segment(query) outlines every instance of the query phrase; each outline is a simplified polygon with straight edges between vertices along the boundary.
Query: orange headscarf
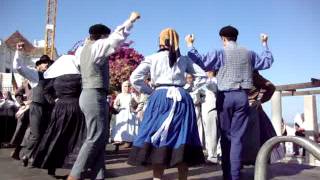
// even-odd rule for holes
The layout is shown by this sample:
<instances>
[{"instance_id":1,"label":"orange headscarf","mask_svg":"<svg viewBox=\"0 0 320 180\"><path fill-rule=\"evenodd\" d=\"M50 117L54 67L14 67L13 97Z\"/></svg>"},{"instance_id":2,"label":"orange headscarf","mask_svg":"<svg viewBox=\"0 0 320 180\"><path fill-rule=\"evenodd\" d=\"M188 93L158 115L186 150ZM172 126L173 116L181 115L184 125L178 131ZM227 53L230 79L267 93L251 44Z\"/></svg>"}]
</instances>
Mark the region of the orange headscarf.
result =
<instances>
[{"instance_id":1,"label":"orange headscarf","mask_svg":"<svg viewBox=\"0 0 320 180\"><path fill-rule=\"evenodd\" d=\"M160 34L159 44L160 48L168 48L169 52L170 67L172 67L177 60L180 56L179 43L179 36L177 32L173 29L171 28L167 28L163 30L162 30Z\"/></svg>"}]
</instances>

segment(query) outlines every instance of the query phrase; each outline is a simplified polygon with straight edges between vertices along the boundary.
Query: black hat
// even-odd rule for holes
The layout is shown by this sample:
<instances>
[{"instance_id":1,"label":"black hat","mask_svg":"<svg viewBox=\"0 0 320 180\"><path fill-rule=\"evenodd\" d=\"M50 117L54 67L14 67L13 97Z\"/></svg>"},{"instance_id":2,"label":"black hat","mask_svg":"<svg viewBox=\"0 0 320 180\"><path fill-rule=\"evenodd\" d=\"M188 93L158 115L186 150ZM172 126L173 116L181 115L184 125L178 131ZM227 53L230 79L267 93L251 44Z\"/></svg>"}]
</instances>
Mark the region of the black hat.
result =
<instances>
[{"instance_id":1,"label":"black hat","mask_svg":"<svg viewBox=\"0 0 320 180\"><path fill-rule=\"evenodd\" d=\"M111 30L106 26L102 24L94 24L96 25L92 25L89 29L89 34L92 35L101 35L110 34Z\"/></svg>"},{"instance_id":2,"label":"black hat","mask_svg":"<svg viewBox=\"0 0 320 180\"><path fill-rule=\"evenodd\" d=\"M226 26L222 28L221 29L219 33L220 36L227 37L233 37L237 38L238 34L238 30L234 27L229 25L230 26Z\"/></svg>"},{"instance_id":3,"label":"black hat","mask_svg":"<svg viewBox=\"0 0 320 180\"><path fill-rule=\"evenodd\" d=\"M36 61L36 66L37 66L43 63L48 63L49 65L52 61L48 55L42 55L38 61Z\"/></svg>"}]
</instances>

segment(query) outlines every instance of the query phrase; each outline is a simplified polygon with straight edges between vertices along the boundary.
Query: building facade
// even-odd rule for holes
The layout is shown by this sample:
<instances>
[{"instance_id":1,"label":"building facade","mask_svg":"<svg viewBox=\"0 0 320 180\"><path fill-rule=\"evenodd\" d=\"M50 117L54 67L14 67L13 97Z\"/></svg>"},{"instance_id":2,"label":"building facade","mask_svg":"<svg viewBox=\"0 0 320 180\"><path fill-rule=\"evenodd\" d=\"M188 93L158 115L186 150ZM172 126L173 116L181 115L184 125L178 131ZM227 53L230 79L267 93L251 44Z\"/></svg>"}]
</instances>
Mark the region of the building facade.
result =
<instances>
[{"instance_id":1,"label":"building facade","mask_svg":"<svg viewBox=\"0 0 320 180\"><path fill-rule=\"evenodd\" d=\"M16 45L19 42L23 42L24 44L23 54L24 64L30 67L34 67L35 66L35 62L43 55L44 49L44 45L43 41L34 41L34 44L32 44L18 31L16 31L6 39L2 41L0 38L0 91L7 90L12 88L12 80L11 76L12 77L11 73L14 72L18 86L20 86L20 82L22 81L22 77L18 75L17 74L17 73L13 71L13 67L12 67L14 55L15 55ZM58 51L55 51L54 58L58 57L57 52Z\"/></svg>"}]
</instances>

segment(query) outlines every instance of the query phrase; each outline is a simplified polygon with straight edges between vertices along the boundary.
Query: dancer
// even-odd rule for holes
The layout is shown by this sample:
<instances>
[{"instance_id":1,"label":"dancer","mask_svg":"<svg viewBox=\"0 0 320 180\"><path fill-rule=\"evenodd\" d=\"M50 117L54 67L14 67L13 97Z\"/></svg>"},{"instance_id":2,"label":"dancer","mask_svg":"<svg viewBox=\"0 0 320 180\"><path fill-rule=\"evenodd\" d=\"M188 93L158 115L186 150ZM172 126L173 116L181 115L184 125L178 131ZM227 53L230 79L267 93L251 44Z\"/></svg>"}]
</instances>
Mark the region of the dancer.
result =
<instances>
[{"instance_id":1,"label":"dancer","mask_svg":"<svg viewBox=\"0 0 320 180\"><path fill-rule=\"evenodd\" d=\"M48 120L50 116L51 106L46 100L44 96L44 92L43 90L48 81L43 78L43 74L52 62L50 58L46 55L41 56L39 60L36 63L36 69L31 68L22 63L24 62L23 58L21 55L21 51L25 45L22 43L17 43L17 50L14 57L13 64L13 69L17 70L19 74L28 79L32 88L32 102L30 106L30 114L29 118L30 122L30 135L27 142L26 146L21 150L24 154L22 158L23 164L25 166L27 166L30 158L32 158L34 152L46 129L48 124Z\"/></svg>"},{"instance_id":2,"label":"dancer","mask_svg":"<svg viewBox=\"0 0 320 180\"><path fill-rule=\"evenodd\" d=\"M28 82L28 80L24 80L22 83L22 86L17 89L15 93L15 97L17 101L20 105L19 109L15 116L17 120L17 124L15 132L11 139L10 144L14 145L15 147L14 151L10 154L13 159L20 160L20 157L19 157L22 147L21 145L25 136L27 129L29 126L29 111L31 100L31 87Z\"/></svg>"},{"instance_id":3,"label":"dancer","mask_svg":"<svg viewBox=\"0 0 320 180\"><path fill-rule=\"evenodd\" d=\"M253 76L253 88L249 91L248 96L249 100L250 110L249 118L247 128L244 135L243 151L242 160L243 165L254 165L258 152L263 144L272 137L276 136L276 132L270 120L264 111L262 107L262 103L264 103L270 100L275 90L275 86L271 82L260 75L258 71L254 71ZM284 151L283 147L279 144L271 151L270 162L274 162L284 157Z\"/></svg>"},{"instance_id":4,"label":"dancer","mask_svg":"<svg viewBox=\"0 0 320 180\"><path fill-rule=\"evenodd\" d=\"M86 136L86 128L84 116L79 106L79 100L81 89L81 76L76 64L76 57L72 55L63 55L53 63L44 74L44 78L49 79L55 78L45 87L45 91L52 92L49 98L54 100L56 102L51 115L51 119L48 127L44 135L34 156L33 166L40 168L48 169L48 175L55 175L56 168L67 167L74 163L78 153Z\"/></svg>"},{"instance_id":5,"label":"dancer","mask_svg":"<svg viewBox=\"0 0 320 180\"><path fill-rule=\"evenodd\" d=\"M165 168L172 167L178 167L179 175L179 179L187 179L188 167L194 165L200 164L204 162L204 157L198 131L195 111L192 99L187 91L182 88L186 84L185 73L193 74L196 78L195 87L205 83L206 75L202 69L191 61L188 57L180 55L178 34L174 29L168 28L160 32L159 50L158 52L145 58L132 74L130 80L134 88L140 92L150 94L146 110L137 136L133 143L133 147L129 155L128 164L135 165L151 166L153 170L153 175L154 179L161 179ZM151 75L151 80L154 84L156 88L154 90L144 82L144 78L149 72Z\"/></svg>"},{"instance_id":6,"label":"dancer","mask_svg":"<svg viewBox=\"0 0 320 180\"><path fill-rule=\"evenodd\" d=\"M273 62L273 57L267 46L267 36L263 35L261 39L263 44L266 49L261 56L258 55L254 52L238 46L236 42L238 35L238 30L231 26L226 26L220 30L219 34L223 43L224 49L211 52L202 57L194 47L188 52L188 56L195 62L206 70L219 70L217 76L218 93L217 100L217 108L219 119L219 127L221 131L222 164L222 166L224 179L229 179L236 180L240 179L241 158L242 148L242 138L247 126L249 112L249 108L247 90L252 89L252 75L253 69L260 70L269 68ZM187 44L189 47L193 47L194 38L191 34L186 37Z\"/></svg>"},{"instance_id":7,"label":"dancer","mask_svg":"<svg viewBox=\"0 0 320 180\"><path fill-rule=\"evenodd\" d=\"M87 127L87 137L80 151L76 161L67 180L82 179L85 172L89 169L91 169L91 179L105 179L104 174L105 170L104 159L105 146L107 141L107 132L108 128L107 115L108 115L107 94L109 82L109 73L108 56L116 50L126 38L129 34L129 32L134 22L141 16L137 13L133 12L128 20L124 22L121 26L118 26L114 32L110 34L110 29L104 25L100 24L93 25L89 29L90 38L85 42L80 55L80 64L82 80L82 90L79 102L81 109L84 114Z\"/></svg>"}]
</instances>

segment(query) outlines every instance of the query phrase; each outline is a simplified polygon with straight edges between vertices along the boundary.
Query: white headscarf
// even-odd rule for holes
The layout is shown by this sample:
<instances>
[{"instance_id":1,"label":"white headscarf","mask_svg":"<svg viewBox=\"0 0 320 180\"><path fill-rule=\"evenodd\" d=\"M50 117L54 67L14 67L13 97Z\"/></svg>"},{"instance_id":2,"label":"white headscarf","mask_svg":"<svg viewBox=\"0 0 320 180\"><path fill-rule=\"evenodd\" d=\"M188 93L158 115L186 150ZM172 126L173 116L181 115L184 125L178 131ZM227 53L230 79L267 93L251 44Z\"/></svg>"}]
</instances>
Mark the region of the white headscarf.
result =
<instances>
[{"instance_id":1,"label":"white headscarf","mask_svg":"<svg viewBox=\"0 0 320 180\"><path fill-rule=\"evenodd\" d=\"M130 82L127 80L122 83L121 92L124 93L124 86L127 85L128 85L128 88L130 86ZM129 88L127 93L131 93L130 92Z\"/></svg>"},{"instance_id":2,"label":"white headscarf","mask_svg":"<svg viewBox=\"0 0 320 180\"><path fill-rule=\"evenodd\" d=\"M304 124L304 113L297 113L295 117L294 118L294 123L300 126L300 128L303 128Z\"/></svg>"},{"instance_id":3,"label":"white headscarf","mask_svg":"<svg viewBox=\"0 0 320 180\"><path fill-rule=\"evenodd\" d=\"M69 74L80 74L78 67L77 59L75 55L63 55L57 59L49 68L45 71L44 76L45 79L54 78L62 75Z\"/></svg>"}]
</instances>

